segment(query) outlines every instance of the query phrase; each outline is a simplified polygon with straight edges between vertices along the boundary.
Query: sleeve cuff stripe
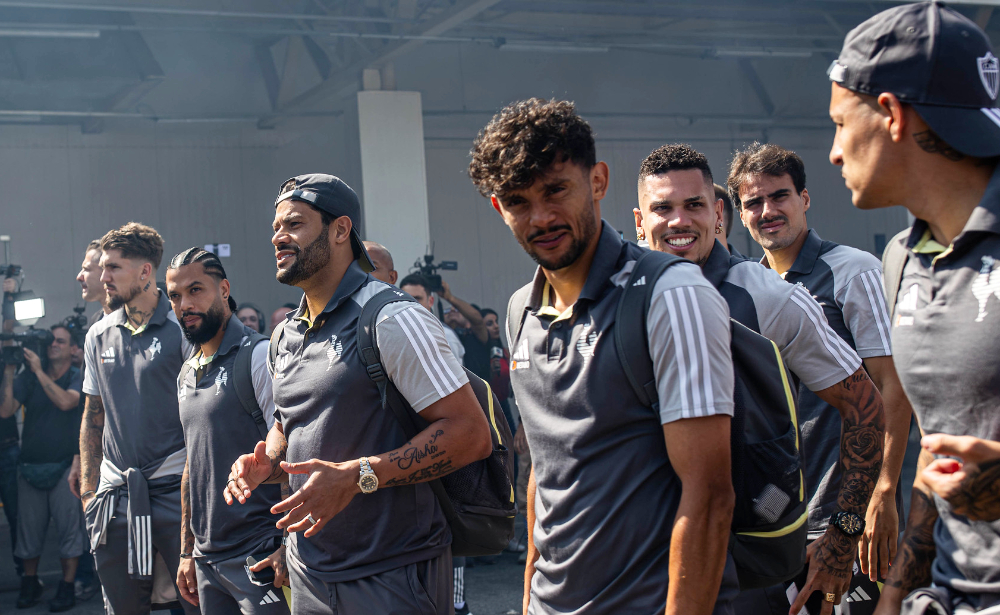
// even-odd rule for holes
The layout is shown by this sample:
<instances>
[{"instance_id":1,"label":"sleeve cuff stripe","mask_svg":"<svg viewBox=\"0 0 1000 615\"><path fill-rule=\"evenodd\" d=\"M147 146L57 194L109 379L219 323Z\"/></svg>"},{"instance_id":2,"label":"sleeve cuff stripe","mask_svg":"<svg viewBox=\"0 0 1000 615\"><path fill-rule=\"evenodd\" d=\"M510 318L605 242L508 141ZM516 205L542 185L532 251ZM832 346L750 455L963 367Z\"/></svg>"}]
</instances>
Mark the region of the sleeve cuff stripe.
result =
<instances>
[{"instance_id":1,"label":"sleeve cuff stripe","mask_svg":"<svg viewBox=\"0 0 1000 615\"><path fill-rule=\"evenodd\" d=\"M798 295L805 292L796 289L790 297L793 302L805 311L816 328L819 336L828 352L833 356L849 376L856 371L858 367L852 367L851 355L853 351L848 352L849 348L838 335L831 330L819 305L811 296L807 300Z\"/></svg>"},{"instance_id":2,"label":"sleeve cuff stripe","mask_svg":"<svg viewBox=\"0 0 1000 615\"><path fill-rule=\"evenodd\" d=\"M414 309L406 309L396 314L396 319L414 349L423 368L441 399L460 387L457 379L445 361L432 334L427 326L416 313Z\"/></svg>"}]
</instances>

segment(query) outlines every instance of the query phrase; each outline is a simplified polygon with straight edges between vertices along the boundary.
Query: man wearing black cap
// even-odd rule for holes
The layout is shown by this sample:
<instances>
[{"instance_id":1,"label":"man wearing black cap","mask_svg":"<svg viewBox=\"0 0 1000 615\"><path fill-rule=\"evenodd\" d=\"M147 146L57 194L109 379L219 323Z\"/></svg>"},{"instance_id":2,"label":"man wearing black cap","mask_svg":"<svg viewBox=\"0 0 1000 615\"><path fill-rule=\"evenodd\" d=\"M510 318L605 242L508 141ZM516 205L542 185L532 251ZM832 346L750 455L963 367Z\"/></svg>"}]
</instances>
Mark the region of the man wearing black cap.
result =
<instances>
[{"instance_id":1,"label":"man wearing black cap","mask_svg":"<svg viewBox=\"0 0 1000 615\"><path fill-rule=\"evenodd\" d=\"M829 159L841 168L855 206L864 210L903 204L916 219L913 227L890 241L884 260L886 292L892 314L892 338L898 373L925 434L967 435L994 442L1000 439L1000 366L995 355L1000 342L1000 276L995 267L1000 254L1000 176L997 172L1000 140L998 61L984 32L965 17L934 2L894 7L869 19L848 34L842 52L828 72L832 83L830 114L838 128ZM1000 604L1000 521L987 521L934 495L919 474L914 486L907 529L881 598L878 613L896 613L908 592L923 587L905 600L903 613L976 611ZM919 466L930 464L934 458L924 450ZM970 493L980 487L970 480ZM969 465L967 478L976 476Z\"/></svg>"},{"instance_id":2,"label":"man wearing black cap","mask_svg":"<svg viewBox=\"0 0 1000 615\"><path fill-rule=\"evenodd\" d=\"M452 613L451 531L427 482L490 454L491 446L487 423L461 366L448 347L441 324L415 302L391 303L378 314L376 336L381 361L391 383L430 426L408 441L392 412L383 407L377 385L369 376L357 350L356 335L361 308L375 295L393 287L367 274L374 268L356 229L361 207L355 192L339 179L328 175L303 175L285 182L275 203L274 237L278 281L303 289L304 299L272 336L276 421L266 440L234 463L225 499L245 503L260 483L289 479L294 494L271 509L286 514L276 525L291 532L287 561L296 613Z\"/></svg>"}]
</instances>

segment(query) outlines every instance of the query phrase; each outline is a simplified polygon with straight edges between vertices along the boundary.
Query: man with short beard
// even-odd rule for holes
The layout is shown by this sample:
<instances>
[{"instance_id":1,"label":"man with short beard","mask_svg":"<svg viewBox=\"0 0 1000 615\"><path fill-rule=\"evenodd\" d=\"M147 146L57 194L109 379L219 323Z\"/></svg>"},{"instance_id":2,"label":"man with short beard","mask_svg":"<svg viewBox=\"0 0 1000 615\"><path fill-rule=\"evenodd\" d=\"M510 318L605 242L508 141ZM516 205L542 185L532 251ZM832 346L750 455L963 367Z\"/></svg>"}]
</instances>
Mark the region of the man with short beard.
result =
<instances>
[{"instance_id":1,"label":"man with short beard","mask_svg":"<svg viewBox=\"0 0 1000 615\"><path fill-rule=\"evenodd\" d=\"M275 421L270 376L267 370L267 345L262 337L252 338L257 331L243 325L233 312L236 306L224 268L215 254L193 247L176 255L169 263L166 275L167 295L187 339L198 349L181 371L177 381L180 418L184 431L187 459L181 485L181 560L176 581L182 597L208 615L246 615L289 612L281 587L285 582L283 533L274 526L280 517L271 513L270 508L282 499L279 485L261 486L259 496L241 507L227 507L222 495L233 459L262 439ZM252 569L256 573L273 566L275 573L274 586L260 586L251 582L244 568L249 554L259 561ZM242 393L252 395L257 403L252 416L238 390L238 380L246 376L247 366L252 389ZM253 353L244 367L236 357L240 351Z\"/></svg>"},{"instance_id":2,"label":"man with short beard","mask_svg":"<svg viewBox=\"0 0 1000 615\"><path fill-rule=\"evenodd\" d=\"M643 403L629 384L615 348L613 325L619 300L643 249L625 241L601 216L601 204L609 185L609 166L597 160L591 128L567 101L531 99L504 107L479 134L473 146L469 175L539 267L533 281L512 296L507 317L511 356L511 379L534 464L526 498L529 533L523 604L526 614L607 613L699 615L730 613L739 582L727 546L735 498L731 480L730 437L734 380L727 304L692 263L676 263L656 279L642 280L653 289L645 323L656 389L651 406Z\"/></svg>"},{"instance_id":3,"label":"man with short beard","mask_svg":"<svg viewBox=\"0 0 1000 615\"><path fill-rule=\"evenodd\" d=\"M101 278L113 312L91 327L85 342L86 369L82 391L87 395L80 437L82 502L109 613L116 615L148 614L152 604L176 602L174 581L180 557L180 483L186 457L182 427L178 415L176 378L182 366L194 349L185 338L165 294L156 287L156 270L162 258L163 240L153 228L132 222L102 237ZM186 612L197 613L195 606L181 602Z\"/></svg>"},{"instance_id":4,"label":"man with short beard","mask_svg":"<svg viewBox=\"0 0 1000 615\"><path fill-rule=\"evenodd\" d=\"M100 260L102 255L100 238L90 242L85 251L85 255L79 272L76 279L81 285L81 295L84 302L97 302L101 308L89 317L88 323L90 326L112 311L107 304L107 296L101 281L102 271Z\"/></svg>"},{"instance_id":5,"label":"man with short beard","mask_svg":"<svg viewBox=\"0 0 1000 615\"><path fill-rule=\"evenodd\" d=\"M279 282L301 288L305 294L299 307L272 335L273 392L277 418L265 442L258 442L253 452L236 458L224 496L229 503L252 501L254 490L264 483L288 480L295 493L271 509L286 514L276 525L290 532L287 559L294 611L313 614L366 615L370 613L450 614L452 610L451 534L437 499L427 482L487 456L492 449L488 424L462 368L449 349L440 322L413 301L390 302L377 313L375 339L384 375L428 426L410 439L384 401L358 350L358 321L366 304L383 291L406 297L401 291L368 275L374 268L355 227L361 212L358 195L338 177L309 173L284 182L275 203L273 243Z\"/></svg>"}]
</instances>

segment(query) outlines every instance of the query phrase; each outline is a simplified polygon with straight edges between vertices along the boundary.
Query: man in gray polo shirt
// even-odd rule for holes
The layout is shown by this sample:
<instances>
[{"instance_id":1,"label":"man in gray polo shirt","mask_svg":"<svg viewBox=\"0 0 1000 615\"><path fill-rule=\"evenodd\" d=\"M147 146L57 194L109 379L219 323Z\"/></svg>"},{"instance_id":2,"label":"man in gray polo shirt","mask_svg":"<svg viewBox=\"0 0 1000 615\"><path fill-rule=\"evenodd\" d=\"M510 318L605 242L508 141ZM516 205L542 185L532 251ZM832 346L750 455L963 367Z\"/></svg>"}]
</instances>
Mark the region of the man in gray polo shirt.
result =
<instances>
[{"instance_id":1,"label":"man in gray polo shirt","mask_svg":"<svg viewBox=\"0 0 1000 615\"><path fill-rule=\"evenodd\" d=\"M676 264L655 281L646 324L659 402L653 409L641 403L628 383L615 349L613 326L618 300L642 249L621 240L617 231L600 218L600 202L608 189L608 166L596 160L592 131L569 102L532 99L506 106L482 131L474 144L470 175L480 192L487 197L529 255L539 264L534 280L513 296L508 315L508 333L512 350L511 380L534 463L528 497L529 539L524 604L527 613L680 613L698 615L732 612L732 600L738 589L735 567L725 551L735 498L730 477L730 425L733 408L733 380L728 313L725 302L694 265Z\"/></svg>"},{"instance_id":2,"label":"man in gray polo shirt","mask_svg":"<svg viewBox=\"0 0 1000 615\"><path fill-rule=\"evenodd\" d=\"M855 206L864 210L903 204L916 219L913 227L890 242L885 258L887 296L892 297L892 333L898 373L924 433L968 436L996 442L1000 439L1000 362L996 359L1000 340L1000 272L1000 176L996 167L1000 149L1000 111L996 106L1000 69L987 35L968 18L935 2L897 6L873 17L848 33L839 59L830 67L831 91L830 115L838 128L829 159L840 167ZM908 591L934 584L934 589L915 592L903 606L903 613L975 611L1000 604L1000 521L985 519L967 506L978 497L996 498L996 473L974 471L970 464L964 506L934 495L919 475L913 487L910 516L897 559L883 593L878 613L896 613ZM993 484L987 489L972 479L986 475ZM924 451L919 465L931 464L933 457ZM963 464L952 461L945 466L956 472Z\"/></svg>"},{"instance_id":3,"label":"man in gray polo shirt","mask_svg":"<svg viewBox=\"0 0 1000 615\"><path fill-rule=\"evenodd\" d=\"M379 391L360 358L356 342L358 319L365 304L375 295L393 287L368 275L373 267L354 224L360 217L360 202L352 189L335 176L317 174L294 177L283 184L276 201L273 242L277 263L277 280L304 290L302 302L272 336L275 356L273 394L278 419L263 443L234 462L225 498L245 504L260 483L288 479L294 494L271 509L286 514L276 525L291 532L287 557L295 612L353 614L383 613L446 614L452 611L451 534L432 489L425 483L489 455L492 447L486 419L462 368L449 349L440 322L415 302L391 303L379 313L375 337L386 374L408 403L430 425L408 441L394 414L383 406Z\"/></svg>"},{"instance_id":4,"label":"man in gray polo shirt","mask_svg":"<svg viewBox=\"0 0 1000 615\"><path fill-rule=\"evenodd\" d=\"M862 367L857 353L832 330L820 307L803 287L783 281L778 274L752 261L730 255L717 237L723 237L723 207L715 192L711 171L706 157L685 144L672 144L655 149L641 164L639 174L639 207L633 210L639 236L647 239L652 249L681 256L701 265L704 275L726 299L732 318L774 341L787 365L806 389L813 392L837 413L841 422L833 444L842 443L835 457L837 482L830 485L837 510L855 517L859 527L863 526L864 516L882 464L884 421L881 397ZM860 534L844 532L843 525L825 523L812 537L817 542L809 547L809 577L798 585L803 602L815 589L825 596L831 593L835 603L846 590ZM790 605L787 585L741 593L736 609L740 614L787 613ZM807 472L815 469L810 467L812 450L803 445Z\"/></svg>"},{"instance_id":5,"label":"man in gray polo shirt","mask_svg":"<svg viewBox=\"0 0 1000 615\"><path fill-rule=\"evenodd\" d=\"M224 267L216 255L194 247L177 254L169 263L166 276L167 294L186 338L199 349L183 368L177 380L180 417L188 456L182 481L181 561L176 582L183 598L199 606L204 615L246 615L290 612L281 589L286 577L281 531L274 526L280 517L269 510L282 499L279 485L262 485L255 499L236 509L225 504L223 495L233 459L263 439L275 420L270 377L267 368L267 345L260 336L252 348L254 330L244 326L234 314L235 304ZM251 582L245 566L249 555L260 561L253 572L274 566L274 584L258 585ZM245 407L241 395L252 394L256 402L256 418ZM240 350L252 353L246 365L236 361ZM237 381L246 376L253 388L242 392Z\"/></svg>"},{"instance_id":6,"label":"man in gray polo shirt","mask_svg":"<svg viewBox=\"0 0 1000 615\"><path fill-rule=\"evenodd\" d=\"M192 355L192 345L186 341L165 294L157 289L155 276L163 251L163 240L153 228L137 223L130 223L105 235L102 241L102 279L113 312L89 328L85 345L86 370L82 389L86 399L80 438L81 468L81 497L108 611L114 615L148 613L151 603L177 601L174 583L180 554L180 482L186 456L182 429L178 414L176 378L184 361ZM181 602L188 613L197 613L195 606Z\"/></svg>"}]
</instances>

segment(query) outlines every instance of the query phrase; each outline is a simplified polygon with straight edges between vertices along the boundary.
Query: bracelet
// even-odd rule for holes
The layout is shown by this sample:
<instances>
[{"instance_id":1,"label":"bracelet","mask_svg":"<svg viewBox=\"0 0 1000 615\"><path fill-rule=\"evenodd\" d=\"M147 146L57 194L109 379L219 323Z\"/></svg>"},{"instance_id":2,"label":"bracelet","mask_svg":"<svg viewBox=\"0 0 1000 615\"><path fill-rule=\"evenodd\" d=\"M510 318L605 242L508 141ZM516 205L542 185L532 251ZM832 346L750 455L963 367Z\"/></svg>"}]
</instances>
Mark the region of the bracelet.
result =
<instances>
[{"instance_id":1,"label":"bracelet","mask_svg":"<svg viewBox=\"0 0 1000 615\"><path fill-rule=\"evenodd\" d=\"M189 552L190 553L180 553L179 555L181 559L190 559L193 557L193 553Z\"/></svg>"},{"instance_id":2,"label":"bracelet","mask_svg":"<svg viewBox=\"0 0 1000 615\"><path fill-rule=\"evenodd\" d=\"M90 490L81 494L81 499L92 495L96 495L94 490Z\"/></svg>"}]
</instances>

